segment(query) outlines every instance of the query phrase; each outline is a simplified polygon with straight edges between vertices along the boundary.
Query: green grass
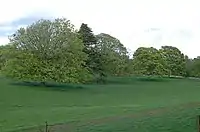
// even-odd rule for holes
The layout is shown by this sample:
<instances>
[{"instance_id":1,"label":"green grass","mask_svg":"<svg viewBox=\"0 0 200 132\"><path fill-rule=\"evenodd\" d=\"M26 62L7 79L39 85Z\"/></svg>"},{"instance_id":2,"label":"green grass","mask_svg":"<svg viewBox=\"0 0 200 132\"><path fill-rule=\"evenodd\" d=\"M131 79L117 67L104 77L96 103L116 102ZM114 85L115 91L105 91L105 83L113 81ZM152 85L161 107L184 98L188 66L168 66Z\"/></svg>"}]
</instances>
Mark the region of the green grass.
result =
<instances>
[{"instance_id":1,"label":"green grass","mask_svg":"<svg viewBox=\"0 0 200 132\"><path fill-rule=\"evenodd\" d=\"M37 87L17 85L9 80L0 77L0 131L33 132L38 131L38 126L44 125L45 120L46 121L51 124L52 131L55 130L58 132L71 131L86 132L90 131L95 132L125 131L130 132L134 131L141 132L189 132L196 132L196 117L200 112L200 81L185 79L153 78L149 78L145 77L141 78L131 77L124 77L122 78L109 78L107 84L103 85L99 85L91 84L79 86L73 85L63 85L60 87Z\"/></svg>"}]
</instances>

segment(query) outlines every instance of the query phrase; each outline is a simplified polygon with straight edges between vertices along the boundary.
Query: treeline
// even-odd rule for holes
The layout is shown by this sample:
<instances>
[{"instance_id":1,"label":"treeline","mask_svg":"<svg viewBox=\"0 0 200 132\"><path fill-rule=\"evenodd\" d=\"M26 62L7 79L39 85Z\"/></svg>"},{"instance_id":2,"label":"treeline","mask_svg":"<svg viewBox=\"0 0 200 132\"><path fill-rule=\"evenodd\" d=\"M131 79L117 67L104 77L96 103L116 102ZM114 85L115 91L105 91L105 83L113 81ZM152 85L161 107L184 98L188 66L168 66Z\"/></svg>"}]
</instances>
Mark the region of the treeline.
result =
<instances>
[{"instance_id":1,"label":"treeline","mask_svg":"<svg viewBox=\"0 0 200 132\"><path fill-rule=\"evenodd\" d=\"M85 83L91 81L103 82L106 76L116 76L139 75L147 75L172 76L170 75L179 76L189 76L200 77L200 56L194 59L190 59L182 53L178 48L170 46L164 46L160 49L156 49L152 47L139 47L134 53L131 58L126 48L117 38L105 33L94 35L92 29L86 24L82 24L79 30L75 29L73 24L71 24L69 20L63 19L56 19L52 21L48 20L40 20L32 24L25 28L21 28L14 33L13 35L9 36L10 42L9 44L0 47L0 70L3 75L12 78L27 81L36 81L45 82L49 81L69 83Z\"/></svg>"}]
</instances>

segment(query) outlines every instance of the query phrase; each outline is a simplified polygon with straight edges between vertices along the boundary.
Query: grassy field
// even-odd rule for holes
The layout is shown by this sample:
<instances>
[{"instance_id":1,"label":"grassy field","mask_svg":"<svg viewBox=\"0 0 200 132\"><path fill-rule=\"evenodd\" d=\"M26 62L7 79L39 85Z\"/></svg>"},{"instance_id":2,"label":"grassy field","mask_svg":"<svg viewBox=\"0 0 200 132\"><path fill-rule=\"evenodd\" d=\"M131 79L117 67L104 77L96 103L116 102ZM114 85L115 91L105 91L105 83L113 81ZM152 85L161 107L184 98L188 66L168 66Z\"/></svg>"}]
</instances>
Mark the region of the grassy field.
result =
<instances>
[{"instance_id":1,"label":"grassy field","mask_svg":"<svg viewBox=\"0 0 200 132\"><path fill-rule=\"evenodd\" d=\"M46 120L50 125L51 132L109 132L113 131L140 132L196 132L196 116L200 114L200 81L185 79L151 79L131 77L125 77L123 78L115 78L109 79L108 84L102 85L96 85L92 84L79 86L71 85L59 87L36 87L17 85L6 79L2 78L0 80L0 131L5 132L9 131L16 132L38 132L38 126L44 125Z\"/></svg>"}]
</instances>

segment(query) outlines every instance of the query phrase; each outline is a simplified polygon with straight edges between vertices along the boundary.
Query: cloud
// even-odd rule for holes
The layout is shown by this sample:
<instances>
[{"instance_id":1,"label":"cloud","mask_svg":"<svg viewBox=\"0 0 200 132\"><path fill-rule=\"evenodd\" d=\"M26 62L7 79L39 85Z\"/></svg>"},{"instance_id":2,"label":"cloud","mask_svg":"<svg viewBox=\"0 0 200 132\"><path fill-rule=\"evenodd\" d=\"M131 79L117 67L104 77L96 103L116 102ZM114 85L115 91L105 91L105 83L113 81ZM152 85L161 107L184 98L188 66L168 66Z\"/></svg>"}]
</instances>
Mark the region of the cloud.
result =
<instances>
[{"instance_id":1,"label":"cloud","mask_svg":"<svg viewBox=\"0 0 200 132\"><path fill-rule=\"evenodd\" d=\"M4 45L8 43L9 42L8 37L0 37L0 45Z\"/></svg>"},{"instance_id":2,"label":"cloud","mask_svg":"<svg viewBox=\"0 0 200 132\"><path fill-rule=\"evenodd\" d=\"M8 36L12 34L18 30L18 29L22 27L26 27L36 21L42 18L51 19L50 17L45 16L45 14L42 15L45 17L33 16L29 16L21 18L19 18L8 23L1 24L0 27L0 37L4 39L2 39L3 41L3 42L7 42L9 41L4 41L6 37L7 39L8 37Z\"/></svg>"},{"instance_id":3,"label":"cloud","mask_svg":"<svg viewBox=\"0 0 200 132\"><path fill-rule=\"evenodd\" d=\"M102 33L100 32L108 33L118 38L127 47L133 51L142 46L152 46L158 48L163 45L171 45L180 48L183 52L191 57L195 57L200 54L198 52L200 40L200 13L199 2L196 0L153 0L149 1L145 0L125 0L121 1L111 0L102 0L100 1L88 0L36 0L32 1L18 0L8 0L2 2L0 6L0 36L1 38L13 32L22 25L25 26L30 24L34 21L43 18L65 17L70 20L78 29L82 22L87 23L93 30L95 34Z\"/></svg>"}]
</instances>

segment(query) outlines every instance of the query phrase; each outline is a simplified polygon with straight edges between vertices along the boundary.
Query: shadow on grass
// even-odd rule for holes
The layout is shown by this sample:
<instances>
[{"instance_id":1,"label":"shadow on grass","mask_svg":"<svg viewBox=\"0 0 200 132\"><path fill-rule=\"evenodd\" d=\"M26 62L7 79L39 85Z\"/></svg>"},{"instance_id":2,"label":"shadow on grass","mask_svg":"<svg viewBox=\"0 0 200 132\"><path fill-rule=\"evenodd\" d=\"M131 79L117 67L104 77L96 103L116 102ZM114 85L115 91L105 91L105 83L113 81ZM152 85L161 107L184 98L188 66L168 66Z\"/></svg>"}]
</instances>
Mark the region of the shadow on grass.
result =
<instances>
[{"instance_id":1,"label":"shadow on grass","mask_svg":"<svg viewBox=\"0 0 200 132\"><path fill-rule=\"evenodd\" d=\"M105 82L103 83L90 82L85 84L67 84L63 83L47 82L43 83L45 82L24 81L14 81L10 82L11 85L20 86L25 86L39 88L49 89L53 90L62 91L77 90L86 89L88 85L92 86L91 85L95 87L99 85L107 85L111 84L124 85L129 85L144 82L167 82L175 80L180 80L183 78L172 77L168 77L150 76L129 76L127 77L109 77L105 78Z\"/></svg>"},{"instance_id":2,"label":"shadow on grass","mask_svg":"<svg viewBox=\"0 0 200 132\"><path fill-rule=\"evenodd\" d=\"M38 82L22 81L21 82L17 81L9 83L12 85L19 86L25 86L39 88L54 90L59 91L63 91L76 90L80 90L86 88L85 86L76 84L63 84L59 83L45 82L46 83Z\"/></svg>"},{"instance_id":3,"label":"shadow on grass","mask_svg":"<svg viewBox=\"0 0 200 132\"><path fill-rule=\"evenodd\" d=\"M167 82L171 80L172 80L172 79L165 77L167 78L163 77L149 76L131 76L127 77L112 77L107 79L106 82L107 80L106 84L133 84L143 82Z\"/></svg>"},{"instance_id":4,"label":"shadow on grass","mask_svg":"<svg viewBox=\"0 0 200 132\"><path fill-rule=\"evenodd\" d=\"M139 77L135 80L139 81L150 82L165 82L170 80L168 78L158 77Z\"/></svg>"}]
</instances>

